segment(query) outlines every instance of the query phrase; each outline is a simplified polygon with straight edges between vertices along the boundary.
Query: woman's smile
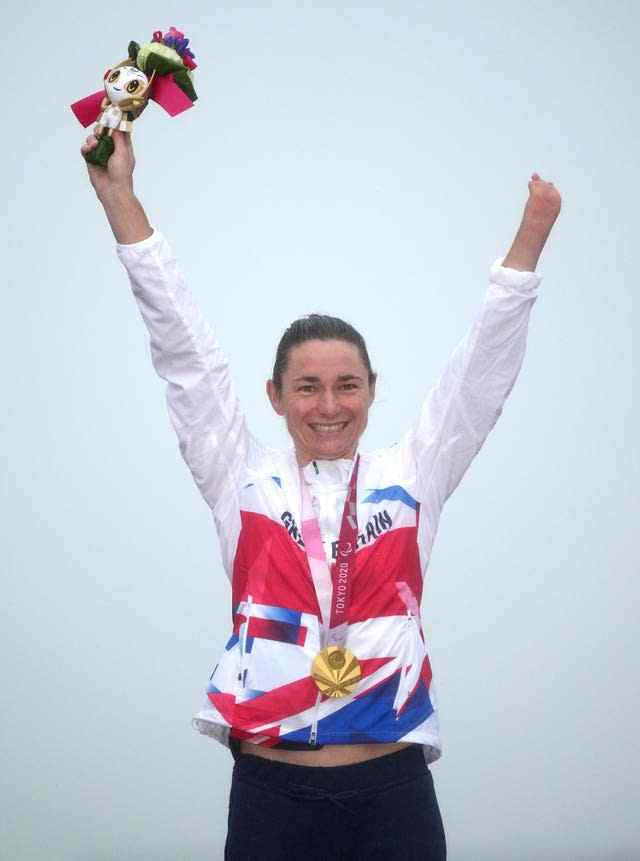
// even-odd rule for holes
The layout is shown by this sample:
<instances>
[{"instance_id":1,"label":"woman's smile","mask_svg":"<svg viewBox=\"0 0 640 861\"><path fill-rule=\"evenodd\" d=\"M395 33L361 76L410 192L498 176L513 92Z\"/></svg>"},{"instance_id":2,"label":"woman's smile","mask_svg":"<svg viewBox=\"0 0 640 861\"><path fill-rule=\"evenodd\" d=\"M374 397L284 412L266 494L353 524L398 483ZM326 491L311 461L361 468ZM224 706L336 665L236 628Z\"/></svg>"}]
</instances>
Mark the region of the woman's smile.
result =
<instances>
[{"instance_id":1,"label":"woman's smile","mask_svg":"<svg viewBox=\"0 0 640 861\"><path fill-rule=\"evenodd\" d=\"M333 434L345 429L349 423L345 421L345 422L330 424L310 423L310 427L316 432L322 434Z\"/></svg>"}]
</instances>

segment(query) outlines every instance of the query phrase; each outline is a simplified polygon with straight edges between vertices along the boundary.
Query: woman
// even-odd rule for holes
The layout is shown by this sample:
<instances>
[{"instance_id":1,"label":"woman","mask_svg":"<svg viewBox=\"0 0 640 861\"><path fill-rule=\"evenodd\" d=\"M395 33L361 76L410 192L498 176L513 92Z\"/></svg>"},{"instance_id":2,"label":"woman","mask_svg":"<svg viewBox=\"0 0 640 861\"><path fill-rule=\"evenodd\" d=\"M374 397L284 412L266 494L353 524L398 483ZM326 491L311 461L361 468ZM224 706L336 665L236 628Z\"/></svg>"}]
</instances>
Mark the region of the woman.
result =
<instances>
[{"instance_id":1,"label":"woman","mask_svg":"<svg viewBox=\"0 0 640 861\"><path fill-rule=\"evenodd\" d=\"M129 136L115 132L115 152L105 169L88 164L89 176L110 223L137 302L150 333L153 365L167 383L167 402L183 456L214 515L226 569L232 582L234 629L210 678L203 709L194 717L194 728L228 745L234 755L226 859L317 858L444 859L445 838L429 766L440 754L435 697L420 618L422 584L442 508L497 420L523 361L529 315L540 279L533 270L560 209L560 196L553 186L533 173L522 222L508 255L491 266L491 282L478 317L429 394L416 423L398 445L368 454L358 449L377 383L364 342L355 329L337 318L316 315L294 322L281 339L267 393L275 412L284 417L294 445L289 452L266 448L250 435L236 401L224 357L196 307L165 239L151 227L133 192L134 157ZM84 155L97 145L92 135L81 149Z\"/></svg>"}]
</instances>

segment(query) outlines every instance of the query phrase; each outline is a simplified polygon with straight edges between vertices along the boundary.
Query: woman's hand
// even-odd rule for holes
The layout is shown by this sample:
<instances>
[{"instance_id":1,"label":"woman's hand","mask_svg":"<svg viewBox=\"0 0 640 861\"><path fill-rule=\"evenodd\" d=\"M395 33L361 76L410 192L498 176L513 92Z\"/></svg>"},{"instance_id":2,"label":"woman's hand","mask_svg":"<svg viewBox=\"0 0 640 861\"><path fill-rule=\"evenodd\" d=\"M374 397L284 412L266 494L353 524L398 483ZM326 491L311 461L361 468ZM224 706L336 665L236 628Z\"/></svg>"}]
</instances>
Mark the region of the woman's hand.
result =
<instances>
[{"instance_id":1,"label":"woman's hand","mask_svg":"<svg viewBox=\"0 0 640 861\"><path fill-rule=\"evenodd\" d=\"M130 244L143 240L152 234L153 230L140 203L135 196L133 189L133 173L135 166L135 159L130 133L113 130L114 150L105 167L86 163L89 178L98 198L103 206L115 237L119 243ZM81 148L82 157L94 148L99 141L92 133Z\"/></svg>"},{"instance_id":2,"label":"woman's hand","mask_svg":"<svg viewBox=\"0 0 640 861\"><path fill-rule=\"evenodd\" d=\"M114 130L112 134L114 145L114 151L104 167L87 163L89 177L99 199L112 194L133 193L133 173L135 166L135 158L130 133ZM81 152L83 156L94 149L98 143L97 137L92 133L81 148Z\"/></svg>"},{"instance_id":3,"label":"woman's hand","mask_svg":"<svg viewBox=\"0 0 640 861\"><path fill-rule=\"evenodd\" d=\"M534 172L528 185L529 197L526 203L521 223L511 248L503 261L502 266L523 271L534 271L549 234L561 209L561 197L553 183L542 180L538 174Z\"/></svg>"},{"instance_id":4,"label":"woman's hand","mask_svg":"<svg viewBox=\"0 0 640 861\"><path fill-rule=\"evenodd\" d=\"M546 228L548 234L561 209L561 198L560 194L552 182L545 182L537 173L533 173L528 185L529 191L529 198L526 204L523 219L532 226L536 224L542 228Z\"/></svg>"}]
</instances>

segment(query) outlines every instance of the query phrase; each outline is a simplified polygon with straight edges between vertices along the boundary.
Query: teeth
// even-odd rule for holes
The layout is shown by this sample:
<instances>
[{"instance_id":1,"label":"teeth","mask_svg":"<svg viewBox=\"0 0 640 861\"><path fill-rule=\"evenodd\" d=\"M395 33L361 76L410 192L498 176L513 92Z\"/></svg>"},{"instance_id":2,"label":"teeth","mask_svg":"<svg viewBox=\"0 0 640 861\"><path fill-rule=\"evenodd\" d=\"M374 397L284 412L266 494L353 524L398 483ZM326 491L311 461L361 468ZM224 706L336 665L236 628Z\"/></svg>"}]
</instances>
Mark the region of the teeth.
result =
<instances>
[{"instance_id":1,"label":"teeth","mask_svg":"<svg viewBox=\"0 0 640 861\"><path fill-rule=\"evenodd\" d=\"M324 424L316 424L312 425L313 430L325 433L332 433L337 432L341 430L345 427L345 423L340 423L338 424L330 424L332 425Z\"/></svg>"}]
</instances>

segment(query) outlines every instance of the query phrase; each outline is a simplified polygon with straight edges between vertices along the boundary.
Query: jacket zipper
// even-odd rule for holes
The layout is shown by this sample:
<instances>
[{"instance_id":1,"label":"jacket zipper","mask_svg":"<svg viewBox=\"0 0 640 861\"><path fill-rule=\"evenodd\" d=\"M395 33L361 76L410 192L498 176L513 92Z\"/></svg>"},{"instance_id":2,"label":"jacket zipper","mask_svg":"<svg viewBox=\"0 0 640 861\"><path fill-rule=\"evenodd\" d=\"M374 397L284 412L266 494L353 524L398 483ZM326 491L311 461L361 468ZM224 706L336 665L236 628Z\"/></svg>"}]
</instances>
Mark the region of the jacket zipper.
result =
<instances>
[{"instance_id":1,"label":"jacket zipper","mask_svg":"<svg viewBox=\"0 0 640 861\"><path fill-rule=\"evenodd\" d=\"M317 743L317 735L319 715L319 708L322 695L320 689L318 691L314 708L314 714L309 737L309 744L314 745ZM320 643L322 647L326 644L321 634Z\"/></svg>"},{"instance_id":2,"label":"jacket zipper","mask_svg":"<svg viewBox=\"0 0 640 861\"><path fill-rule=\"evenodd\" d=\"M319 708L321 697L321 692L318 692L315 706L314 715L309 738L309 744L315 745L317 740L317 728L318 722Z\"/></svg>"}]
</instances>

